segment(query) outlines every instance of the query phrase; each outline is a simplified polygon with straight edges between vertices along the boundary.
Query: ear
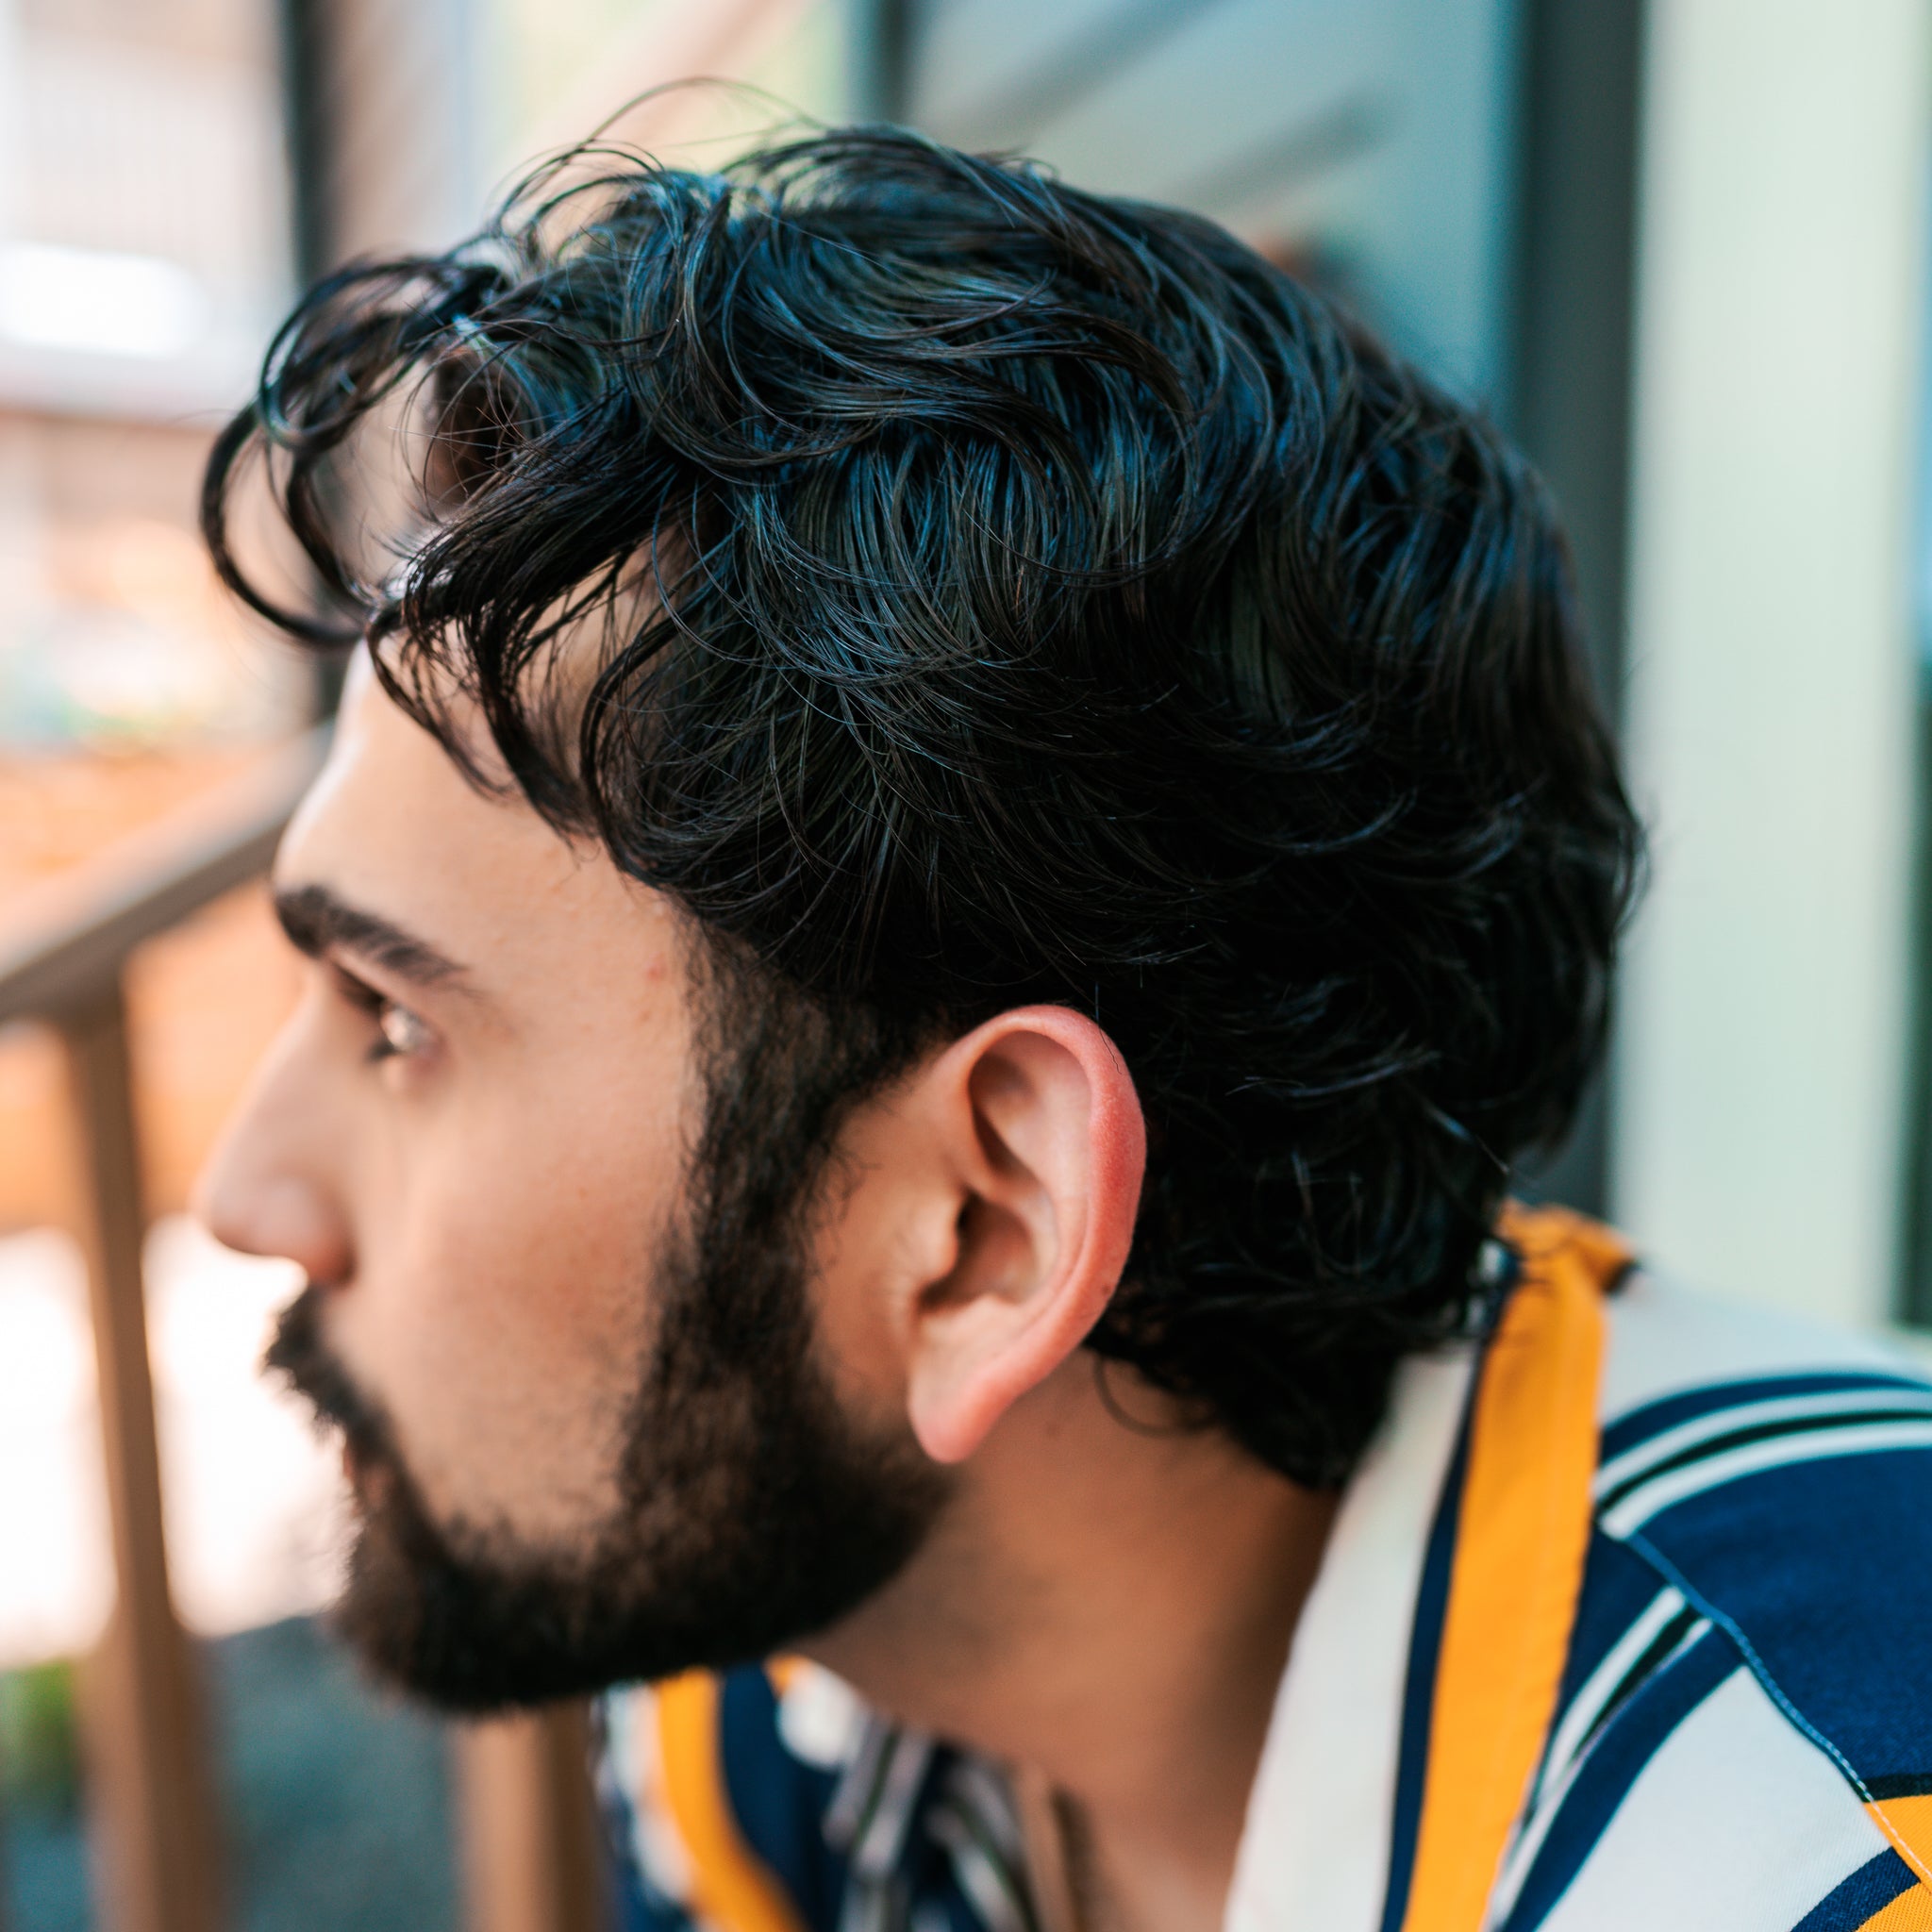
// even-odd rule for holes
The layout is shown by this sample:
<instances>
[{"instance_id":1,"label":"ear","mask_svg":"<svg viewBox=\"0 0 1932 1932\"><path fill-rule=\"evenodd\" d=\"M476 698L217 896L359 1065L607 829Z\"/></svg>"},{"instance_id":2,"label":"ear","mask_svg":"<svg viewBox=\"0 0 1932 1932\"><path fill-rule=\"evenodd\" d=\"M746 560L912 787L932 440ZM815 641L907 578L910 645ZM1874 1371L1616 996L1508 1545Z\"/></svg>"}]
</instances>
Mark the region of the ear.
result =
<instances>
[{"instance_id":1,"label":"ear","mask_svg":"<svg viewBox=\"0 0 1932 1932\"><path fill-rule=\"evenodd\" d=\"M946 1268L919 1286L906 1334L908 1419L925 1453L943 1463L973 1455L1000 1416L1077 1349L1108 1306L1129 1253L1144 1168L1145 1138L1142 1112L1125 1062L1100 1026L1069 1008L1042 1005L1006 1012L954 1043L919 1076L921 1110L935 1125L958 1208Z\"/></svg>"}]
</instances>

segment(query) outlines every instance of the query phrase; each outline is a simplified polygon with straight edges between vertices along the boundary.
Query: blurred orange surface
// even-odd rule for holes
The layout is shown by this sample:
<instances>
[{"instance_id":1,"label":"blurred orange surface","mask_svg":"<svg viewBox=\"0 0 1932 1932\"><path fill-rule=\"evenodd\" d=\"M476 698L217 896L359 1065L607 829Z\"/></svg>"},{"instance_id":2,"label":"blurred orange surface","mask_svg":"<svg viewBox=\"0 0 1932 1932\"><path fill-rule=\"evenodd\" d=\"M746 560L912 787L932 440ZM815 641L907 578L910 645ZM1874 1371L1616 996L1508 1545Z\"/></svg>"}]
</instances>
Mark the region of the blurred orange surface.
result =
<instances>
[{"instance_id":1,"label":"blurred orange surface","mask_svg":"<svg viewBox=\"0 0 1932 1932\"><path fill-rule=\"evenodd\" d=\"M255 1062L292 1002L296 965L275 927L263 888L234 892L142 950L131 962L126 981L148 1211L156 1216L182 1207L194 1174ZM75 753L0 761L0 927L5 925L8 896L33 881L80 863L264 755L255 747L164 754ZM57 1042L42 1028L0 1028L0 1233L36 1224L76 1225L80 1206Z\"/></svg>"}]
</instances>

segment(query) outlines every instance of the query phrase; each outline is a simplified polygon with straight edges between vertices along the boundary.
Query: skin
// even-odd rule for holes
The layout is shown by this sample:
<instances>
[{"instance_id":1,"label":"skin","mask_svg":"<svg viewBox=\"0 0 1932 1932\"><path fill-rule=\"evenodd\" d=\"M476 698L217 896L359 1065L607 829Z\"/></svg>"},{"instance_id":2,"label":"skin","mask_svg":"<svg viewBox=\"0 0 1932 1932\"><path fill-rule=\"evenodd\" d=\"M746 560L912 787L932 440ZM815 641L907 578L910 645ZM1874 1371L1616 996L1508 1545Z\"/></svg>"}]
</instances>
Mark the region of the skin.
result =
<instances>
[{"instance_id":1,"label":"skin","mask_svg":"<svg viewBox=\"0 0 1932 1932\"><path fill-rule=\"evenodd\" d=\"M1264 1470L1214 1431L1182 1430L1158 1394L1079 1349L1125 1265L1144 1158L1143 1121L1128 1071L1101 1029L1059 1007L1008 1011L933 1054L846 1126L839 1188L818 1227L813 1291L820 1351L841 1401L868 1419L902 1418L928 1456L958 1470L958 1491L928 1542L889 1587L805 1648L887 1712L1008 1761L1076 1820L1077 1919L1094 1932L1208 1932L1220 1923L1274 1694L1333 1507ZM292 1258L329 1291L326 1335L347 1369L387 1409L432 1515L505 1527L531 1548L569 1549L614 1509L625 1404L650 1337L653 1254L681 1212L682 1164L700 1104L681 921L660 896L623 877L597 847L566 843L520 801L481 795L362 669L352 680L333 757L284 838L275 882L312 916L292 923L312 951L300 1001L203 1177L202 1215L228 1246Z\"/></svg>"}]
</instances>

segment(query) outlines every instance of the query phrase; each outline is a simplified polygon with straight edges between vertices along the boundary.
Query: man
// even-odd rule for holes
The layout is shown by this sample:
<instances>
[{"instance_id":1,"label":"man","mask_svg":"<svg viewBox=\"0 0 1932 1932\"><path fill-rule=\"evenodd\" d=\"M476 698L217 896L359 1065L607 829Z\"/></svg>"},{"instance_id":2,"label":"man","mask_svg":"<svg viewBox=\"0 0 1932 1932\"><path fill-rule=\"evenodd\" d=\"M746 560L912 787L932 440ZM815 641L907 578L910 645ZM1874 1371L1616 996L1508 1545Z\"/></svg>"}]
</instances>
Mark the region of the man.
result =
<instances>
[{"instance_id":1,"label":"man","mask_svg":"<svg viewBox=\"0 0 1932 1932\"><path fill-rule=\"evenodd\" d=\"M696 176L614 156L536 179L482 239L446 257L349 270L306 298L211 464L206 526L228 582L300 638L362 637L331 760L283 842L275 889L308 986L205 1184L217 1233L307 1271L269 1357L341 1430L361 1521L340 1621L375 1670L450 1707L482 1709L632 1684L610 1699L605 1775L632 1924L1252 1932L1932 1925L1931 1390L1882 1353L1715 1309L1659 1287L1594 1224L1503 1205L1511 1158L1560 1135L1595 1059L1640 841L1580 656L1564 548L1541 486L1497 435L1305 290L1208 225L884 132L844 132ZM288 608L239 549L229 498L256 458L324 600Z\"/></svg>"}]
</instances>

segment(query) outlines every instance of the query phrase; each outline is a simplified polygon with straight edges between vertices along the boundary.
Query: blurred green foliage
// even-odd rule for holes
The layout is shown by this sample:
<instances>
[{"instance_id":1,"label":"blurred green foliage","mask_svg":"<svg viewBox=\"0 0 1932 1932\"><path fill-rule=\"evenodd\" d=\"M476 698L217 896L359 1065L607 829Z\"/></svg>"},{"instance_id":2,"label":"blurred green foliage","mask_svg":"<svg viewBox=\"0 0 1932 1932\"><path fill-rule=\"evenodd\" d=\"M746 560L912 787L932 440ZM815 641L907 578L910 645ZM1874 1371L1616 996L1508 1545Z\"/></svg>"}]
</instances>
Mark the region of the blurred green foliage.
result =
<instances>
[{"instance_id":1,"label":"blurred green foliage","mask_svg":"<svg viewBox=\"0 0 1932 1932\"><path fill-rule=\"evenodd\" d=\"M80 1764L74 1665L61 1659L0 1674L0 1807L71 1815L78 1810L80 1799Z\"/></svg>"}]
</instances>

